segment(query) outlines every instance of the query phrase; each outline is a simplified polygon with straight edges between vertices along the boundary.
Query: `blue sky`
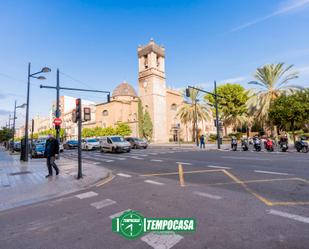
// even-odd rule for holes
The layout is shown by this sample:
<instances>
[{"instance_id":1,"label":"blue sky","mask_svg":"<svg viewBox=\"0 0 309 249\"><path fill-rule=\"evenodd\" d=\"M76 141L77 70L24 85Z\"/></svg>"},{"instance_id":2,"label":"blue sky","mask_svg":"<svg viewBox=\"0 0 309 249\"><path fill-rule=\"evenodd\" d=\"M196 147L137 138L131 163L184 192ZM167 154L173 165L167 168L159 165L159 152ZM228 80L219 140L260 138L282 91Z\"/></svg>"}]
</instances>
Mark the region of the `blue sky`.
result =
<instances>
[{"instance_id":1,"label":"blue sky","mask_svg":"<svg viewBox=\"0 0 309 249\"><path fill-rule=\"evenodd\" d=\"M148 43L150 38L166 47L166 63L167 85L176 88L184 87L189 84L203 85L205 89L212 90L213 79L219 82L237 82L247 86L256 68L267 63L283 62L295 65L295 69L300 72L300 78L292 83L309 87L309 0L191 0L119 1L111 0L91 1L55 0L51 1L33 0L25 1L1 0L0 8L0 125L4 125L13 109L15 98L20 105L26 101L26 87L27 63L32 62L32 71L38 71L43 66L49 66L52 70L45 81L32 80L31 90L30 115L47 115L51 103L55 98L55 91L38 88L39 84L54 85L56 78L56 68L60 69L62 86L89 88L112 91L121 82L125 80L137 87L137 45ZM98 94L67 92L62 91L62 94L85 98L98 102L105 101L104 97ZM24 117L24 110L18 109L18 125L22 124Z\"/></svg>"}]
</instances>

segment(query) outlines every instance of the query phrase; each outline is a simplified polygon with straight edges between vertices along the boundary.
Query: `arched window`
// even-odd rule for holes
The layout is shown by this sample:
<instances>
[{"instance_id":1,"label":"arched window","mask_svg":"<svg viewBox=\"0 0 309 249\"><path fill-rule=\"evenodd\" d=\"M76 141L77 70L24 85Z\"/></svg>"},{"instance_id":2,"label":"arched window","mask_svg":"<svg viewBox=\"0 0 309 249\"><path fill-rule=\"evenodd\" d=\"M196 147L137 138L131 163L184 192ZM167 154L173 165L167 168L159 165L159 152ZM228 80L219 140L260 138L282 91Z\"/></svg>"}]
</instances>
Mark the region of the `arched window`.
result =
<instances>
[{"instance_id":1,"label":"arched window","mask_svg":"<svg viewBox=\"0 0 309 249\"><path fill-rule=\"evenodd\" d=\"M104 110L102 113L103 116L108 116L108 110Z\"/></svg>"},{"instance_id":2,"label":"arched window","mask_svg":"<svg viewBox=\"0 0 309 249\"><path fill-rule=\"evenodd\" d=\"M176 111L177 109L177 105L175 103L171 105L171 110L172 110Z\"/></svg>"}]
</instances>

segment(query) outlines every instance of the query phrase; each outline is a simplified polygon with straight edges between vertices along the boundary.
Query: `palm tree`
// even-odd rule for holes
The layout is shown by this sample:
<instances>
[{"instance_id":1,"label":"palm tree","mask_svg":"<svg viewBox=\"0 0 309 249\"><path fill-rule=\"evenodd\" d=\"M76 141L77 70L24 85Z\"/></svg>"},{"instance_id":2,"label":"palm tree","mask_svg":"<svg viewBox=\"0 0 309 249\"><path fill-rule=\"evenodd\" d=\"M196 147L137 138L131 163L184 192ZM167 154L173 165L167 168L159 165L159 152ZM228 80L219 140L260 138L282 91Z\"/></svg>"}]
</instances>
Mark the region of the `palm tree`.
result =
<instances>
[{"instance_id":1,"label":"palm tree","mask_svg":"<svg viewBox=\"0 0 309 249\"><path fill-rule=\"evenodd\" d=\"M292 80L298 78L298 72L290 72L293 65L288 66L284 68L284 63L279 63L277 64L267 64L260 68L259 67L254 75L254 77L258 80L249 82L248 84L252 84L261 87L257 89L253 89L249 90L249 99L247 103L248 105L249 113L254 115L257 120L263 124L268 120L268 113L271 103L278 97L283 93L292 93L300 88L299 86L286 85Z\"/></svg>"},{"instance_id":2,"label":"palm tree","mask_svg":"<svg viewBox=\"0 0 309 249\"><path fill-rule=\"evenodd\" d=\"M200 103L199 104L200 92L198 91L190 88L190 97L186 100L188 100L179 110L177 114L177 115L180 119L180 121L186 125L189 123L192 123L193 130L192 134L192 138L193 142L195 140L196 122L196 118L201 121L205 121L210 119L211 115L210 114L210 110L207 106Z\"/></svg>"}]
</instances>

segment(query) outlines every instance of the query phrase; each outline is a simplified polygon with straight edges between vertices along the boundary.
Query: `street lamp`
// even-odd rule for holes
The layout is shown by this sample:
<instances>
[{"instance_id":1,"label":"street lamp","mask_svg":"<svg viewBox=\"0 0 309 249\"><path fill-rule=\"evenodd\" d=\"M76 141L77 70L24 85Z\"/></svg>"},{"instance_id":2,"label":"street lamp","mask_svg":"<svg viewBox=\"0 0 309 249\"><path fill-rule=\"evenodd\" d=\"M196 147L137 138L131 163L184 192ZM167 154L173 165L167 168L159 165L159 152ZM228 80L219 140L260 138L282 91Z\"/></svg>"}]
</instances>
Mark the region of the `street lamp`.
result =
<instances>
[{"instance_id":1,"label":"street lamp","mask_svg":"<svg viewBox=\"0 0 309 249\"><path fill-rule=\"evenodd\" d=\"M43 76L35 76L41 73L46 73L51 71L51 69L47 67L43 67L41 70L41 71L34 73L31 74L31 63L29 63L28 66L28 74L27 93L27 98L26 111L25 130L25 147L23 160L26 161L28 161L28 129L29 111L29 104L30 86L30 78L35 78L41 80L47 79Z\"/></svg>"},{"instance_id":2,"label":"street lamp","mask_svg":"<svg viewBox=\"0 0 309 249\"><path fill-rule=\"evenodd\" d=\"M15 120L17 119L16 114L16 109L19 108L23 108L27 105L25 103L21 105L17 106L16 105L16 99L15 101L14 110L13 125L13 133L12 142L13 146L12 148L14 152L14 147L15 131Z\"/></svg>"}]
</instances>

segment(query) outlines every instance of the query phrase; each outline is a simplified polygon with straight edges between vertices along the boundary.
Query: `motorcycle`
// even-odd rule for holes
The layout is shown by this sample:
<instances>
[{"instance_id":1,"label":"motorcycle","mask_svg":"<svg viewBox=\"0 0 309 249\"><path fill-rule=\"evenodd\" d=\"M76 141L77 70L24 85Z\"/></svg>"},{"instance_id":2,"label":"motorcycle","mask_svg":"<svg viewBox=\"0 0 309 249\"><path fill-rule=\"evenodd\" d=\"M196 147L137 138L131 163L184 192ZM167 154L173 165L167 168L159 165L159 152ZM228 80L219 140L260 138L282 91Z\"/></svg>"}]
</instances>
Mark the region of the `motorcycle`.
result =
<instances>
[{"instance_id":1,"label":"motorcycle","mask_svg":"<svg viewBox=\"0 0 309 249\"><path fill-rule=\"evenodd\" d=\"M303 153L307 153L309 151L308 147L308 143L304 141L302 139L298 141L297 142L296 140L295 147L298 152L302 151Z\"/></svg>"},{"instance_id":2,"label":"motorcycle","mask_svg":"<svg viewBox=\"0 0 309 249\"><path fill-rule=\"evenodd\" d=\"M242 150L244 151L248 151L249 147L248 145L248 141L245 139L244 138L241 142Z\"/></svg>"},{"instance_id":3,"label":"motorcycle","mask_svg":"<svg viewBox=\"0 0 309 249\"><path fill-rule=\"evenodd\" d=\"M256 138L253 143L254 143L254 149L257 151L261 151L261 140L258 138Z\"/></svg>"},{"instance_id":4,"label":"motorcycle","mask_svg":"<svg viewBox=\"0 0 309 249\"><path fill-rule=\"evenodd\" d=\"M288 144L285 140L285 142L280 142L280 148L282 152L286 152L288 149Z\"/></svg>"},{"instance_id":5,"label":"motorcycle","mask_svg":"<svg viewBox=\"0 0 309 249\"><path fill-rule=\"evenodd\" d=\"M270 152L274 151L274 147L273 142L271 139L267 139L265 142L265 149Z\"/></svg>"},{"instance_id":6,"label":"motorcycle","mask_svg":"<svg viewBox=\"0 0 309 249\"><path fill-rule=\"evenodd\" d=\"M233 151L236 151L237 149L237 139L236 138L232 138L231 143L231 147Z\"/></svg>"}]
</instances>

